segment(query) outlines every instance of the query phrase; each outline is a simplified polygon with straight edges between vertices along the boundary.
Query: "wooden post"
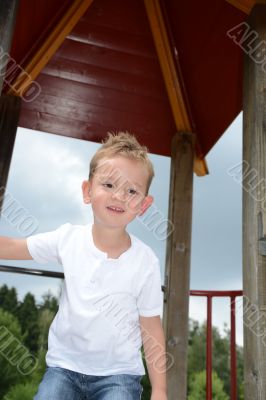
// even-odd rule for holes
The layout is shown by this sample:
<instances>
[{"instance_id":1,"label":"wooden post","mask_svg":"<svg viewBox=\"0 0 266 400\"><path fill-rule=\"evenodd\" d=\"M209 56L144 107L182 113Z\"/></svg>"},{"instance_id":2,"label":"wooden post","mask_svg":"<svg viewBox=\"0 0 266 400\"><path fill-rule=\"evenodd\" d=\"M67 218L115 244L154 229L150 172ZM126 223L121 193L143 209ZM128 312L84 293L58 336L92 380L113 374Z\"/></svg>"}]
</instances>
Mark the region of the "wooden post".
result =
<instances>
[{"instance_id":1,"label":"wooden post","mask_svg":"<svg viewBox=\"0 0 266 400\"><path fill-rule=\"evenodd\" d=\"M0 98L0 188L1 192L0 199L0 211L2 206L3 198L7 180L9 168L13 150L19 114L20 104L20 99L14 98L11 96L2 95ZM9 58L9 54L15 22L19 1L20 0L0 0L0 93L1 95L7 63Z\"/></svg>"},{"instance_id":2,"label":"wooden post","mask_svg":"<svg viewBox=\"0 0 266 400\"><path fill-rule=\"evenodd\" d=\"M167 372L168 400L185 400L187 388L187 362L188 330L189 318L188 314L189 306L189 290L190 268L192 211L193 171L195 140L195 135L190 133L177 133L173 139L172 145L171 166L171 174L169 208L169 219L171 223L172 234L168 236L165 281L164 329L166 337L167 352L173 356L174 363Z\"/></svg>"},{"instance_id":3,"label":"wooden post","mask_svg":"<svg viewBox=\"0 0 266 400\"><path fill-rule=\"evenodd\" d=\"M21 99L19 97L6 95L2 95L0 98L0 213L6 185L13 148L15 139L19 116Z\"/></svg>"},{"instance_id":4,"label":"wooden post","mask_svg":"<svg viewBox=\"0 0 266 400\"><path fill-rule=\"evenodd\" d=\"M9 53L11 44L13 31L19 2L19 0L0 0L0 58L0 93L1 95L4 78L4 73L6 69L6 65L7 57L3 57L3 54Z\"/></svg>"},{"instance_id":5,"label":"wooden post","mask_svg":"<svg viewBox=\"0 0 266 400\"><path fill-rule=\"evenodd\" d=\"M254 40L249 43L249 52L245 54L244 69L244 91L243 114L244 119L243 162L243 275L244 309L243 315L244 329L244 364L245 400L266 400L266 55L266 4L255 4L247 21L250 33Z\"/></svg>"}]
</instances>

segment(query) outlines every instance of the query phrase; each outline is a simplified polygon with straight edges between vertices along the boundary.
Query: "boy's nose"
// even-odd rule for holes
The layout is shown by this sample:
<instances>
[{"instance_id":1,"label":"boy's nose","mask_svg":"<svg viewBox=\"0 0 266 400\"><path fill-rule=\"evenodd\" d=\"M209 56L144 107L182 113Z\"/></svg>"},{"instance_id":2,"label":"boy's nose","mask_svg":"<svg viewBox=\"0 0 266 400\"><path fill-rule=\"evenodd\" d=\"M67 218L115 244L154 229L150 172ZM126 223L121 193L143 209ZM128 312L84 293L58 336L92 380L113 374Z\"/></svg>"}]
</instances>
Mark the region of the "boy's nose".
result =
<instances>
[{"instance_id":1,"label":"boy's nose","mask_svg":"<svg viewBox=\"0 0 266 400\"><path fill-rule=\"evenodd\" d=\"M114 192L112 193L112 197L113 197L120 200L121 201L125 201L126 199L126 195L127 197L126 191L122 188L121 188L114 190Z\"/></svg>"}]
</instances>

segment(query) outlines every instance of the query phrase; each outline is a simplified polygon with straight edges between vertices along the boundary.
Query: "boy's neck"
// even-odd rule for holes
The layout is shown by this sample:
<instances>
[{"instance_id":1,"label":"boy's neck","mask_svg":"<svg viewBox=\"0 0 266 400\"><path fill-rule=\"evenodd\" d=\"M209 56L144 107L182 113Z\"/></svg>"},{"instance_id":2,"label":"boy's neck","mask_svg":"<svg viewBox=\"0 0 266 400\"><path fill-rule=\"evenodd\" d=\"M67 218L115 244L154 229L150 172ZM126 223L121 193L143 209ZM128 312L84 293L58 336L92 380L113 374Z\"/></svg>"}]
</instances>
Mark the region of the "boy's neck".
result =
<instances>
[{"instance_id":1,"label":"boy's neck","mask_svg":"<svg viewBox=\"0 0 266 400\"><path fill-rule=\"evenodd\" d=\"M125 228L118 229L112 228L104 227L96 223L92 224L92 235L95 246L100 250L108 254L108 258L117 258L123 253L130 248L131 244L131 240Z\"/></svg>"}]
</instances>

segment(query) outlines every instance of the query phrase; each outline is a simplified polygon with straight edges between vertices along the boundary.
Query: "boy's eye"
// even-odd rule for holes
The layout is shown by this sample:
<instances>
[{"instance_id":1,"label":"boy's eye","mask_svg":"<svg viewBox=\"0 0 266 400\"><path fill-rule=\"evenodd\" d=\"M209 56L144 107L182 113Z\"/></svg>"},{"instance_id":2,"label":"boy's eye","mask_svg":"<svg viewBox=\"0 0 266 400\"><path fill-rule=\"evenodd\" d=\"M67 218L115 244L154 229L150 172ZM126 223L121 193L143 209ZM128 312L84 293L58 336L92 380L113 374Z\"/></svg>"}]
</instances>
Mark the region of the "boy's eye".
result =
<instances>
[{"instance_id":1,"label":"boy's eye","mask_svg":"<svg viewBox=\"0 0 266 400\"><path fill-rule=\"evenodd\" d=\"M128 189L128 193L132 195L136 195L137 193L138 192L134 189L130 189L132 188Z\"/></svg>"},{"instance_id":2,"label":"boy's eye","mask_svg":"<svg viewBox=\"0 0 266 400\"><path fill-rule=\"evenodd\" d=\"M103 186L108 188L111 189L113 188L113 184L109 183L104 183Z\"/></svg>"}]
</instances>

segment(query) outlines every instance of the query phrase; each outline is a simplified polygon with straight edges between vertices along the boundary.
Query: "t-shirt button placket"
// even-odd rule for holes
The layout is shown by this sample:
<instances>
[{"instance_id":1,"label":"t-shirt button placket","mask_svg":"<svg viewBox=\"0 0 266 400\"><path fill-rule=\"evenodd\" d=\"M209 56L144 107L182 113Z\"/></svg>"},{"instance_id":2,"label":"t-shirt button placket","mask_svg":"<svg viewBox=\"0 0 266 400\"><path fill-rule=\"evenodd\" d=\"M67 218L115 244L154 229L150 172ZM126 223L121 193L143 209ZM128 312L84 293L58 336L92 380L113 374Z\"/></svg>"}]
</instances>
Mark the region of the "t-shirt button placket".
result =
<instances>
[{"instance_id":1,"label":"t-shirt button placket","mask_svg":"<svg viewBox=\"0 0 266 400\"><path fill-rule=\"evenodd\" d=\"M95 287L96 283L95 279L90 279L88 283L88 287L93 290Z\"/></svg>"}]
</instances>

